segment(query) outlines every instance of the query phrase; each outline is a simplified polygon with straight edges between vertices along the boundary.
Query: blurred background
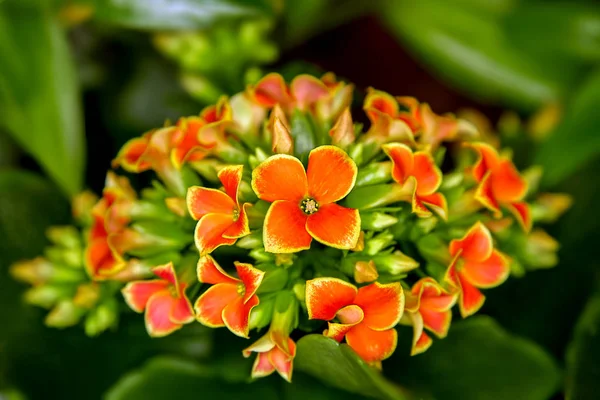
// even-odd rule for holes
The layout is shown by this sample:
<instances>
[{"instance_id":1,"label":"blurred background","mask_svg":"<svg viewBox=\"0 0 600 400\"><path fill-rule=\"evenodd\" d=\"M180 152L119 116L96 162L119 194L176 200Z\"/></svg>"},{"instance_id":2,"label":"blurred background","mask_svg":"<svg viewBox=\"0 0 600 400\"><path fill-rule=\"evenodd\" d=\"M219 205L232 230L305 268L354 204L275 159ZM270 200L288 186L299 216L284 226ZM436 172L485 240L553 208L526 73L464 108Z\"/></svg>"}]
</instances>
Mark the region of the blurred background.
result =
<instances>
[{"instance_id":1,"label":"blurred background","mask_svg":"<svg viewBox=\"0 0 600 400\"><path fill-rule=\"evenodd\" d=\"M23 286L8 277L10 263L42 253L47 226L70 223L69 198L86 187L100 193L112 158L125 141L178 116L195 114L222 95L237 93L266 73L276 71L289 78L301 72L319 76L328 70L356 86L354 108L360 110L366 88L370 86L398 95L413 96L430 104L436 113L452 112L472 119L485 133L503 131L503 144L513 147L516 166L540 165L544 172L541 182L543 188L573 195L573 208L547 231L561 243L558 266L544 268L556 262L540 262L540 271L512 280L487 293L488 299L482 313L494 318L492 334L458 332L413 359L399 349L384 365L388 379L416 389L426 388L440 399L496 399L595 398L600 391L600 322L599 259L600 87L600 5L597 1L479 0L95 0L0 0L0 399L96 399L150 398L140 387L177 398L218 393L236 398L334 398L347 395L297 371L292 386L270 377L250 394L243 383L248 361L226 351L229 346L197 326L160 340L148 339L139 316L123 317L117 330L89 339L78 326L61 330L44 327L43 311L22 303ZM145 361L158 354L191 357L217 371L228 386L205 380L201 371L162 358L144 367ZM121 387L132 389L123 396Z\"/></svg>"}]
</instances>

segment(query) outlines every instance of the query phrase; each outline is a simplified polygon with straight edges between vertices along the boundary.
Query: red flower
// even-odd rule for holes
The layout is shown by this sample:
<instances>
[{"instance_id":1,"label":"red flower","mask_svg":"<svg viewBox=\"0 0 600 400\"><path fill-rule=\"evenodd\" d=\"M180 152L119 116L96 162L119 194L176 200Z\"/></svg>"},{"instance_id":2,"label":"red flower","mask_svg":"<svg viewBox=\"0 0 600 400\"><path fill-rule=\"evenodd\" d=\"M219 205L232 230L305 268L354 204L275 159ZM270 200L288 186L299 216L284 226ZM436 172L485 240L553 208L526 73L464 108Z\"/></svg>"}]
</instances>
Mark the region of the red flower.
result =
<instances>
[{"instance_id":1,"label":"red flower","mask_svg":"<svg viewBox=\"0 0 600 400\"><path fill-rule=\"evenodd\" d=\"M462 316L465 317L473 314L480 309L486 299L478 288L489 288L497 286L506 280L510 271L509 264L506 258L497 250L493 248L492 236L489 231L481 222L476 222L463 238L451 241L449 248L450 253L453 259L446 273L445 280L454 286L459 290L459 308Z\"/></svg>"},{"instance_id":2,"label":"red flower","mask_svg":"<svg viewBox=\"0 0 600 400\"><path fill-rule=\"evenodd\" d=\"M219 171L218 176L224 188L224 192L219 190L195 186L188 189L187 198L187 205L190 215L198 221L195 232L195 241L201 255L209 253L221 245L232 245L237 239L250 233L248 222L247 210L252 204L246 203L240 206L238 198L239 188L242 178L243 166L228 166Z\"/></svg>"},{"instance_id":3,"label":"red flower","mask_svg":"<svg viewBox=\"0 0 600 400\"><path fill-rule=\"evenodd\" d=\"M266 216L264 224L263 240L266 251L276 253L291 253L309 248L313 238L328 246L344 249L354 249L360 235L360 218L358 210L346 208L335 204L349 193L353 187L357 176L357 168L353 160L342 150L333 146L322 146L310 151L307 172L297 158L286 155L275 155L263 162L253 171L252 186L259 198L272 203Z\"/></svg>"},{"instance_id":4,"label":"red flower","mask_svg":"<svg viewBox=\"0 0 600 400\"><path fill-rule=\"evenodd\" d=\"M203 283L208 283L213 285L196 300L195 307L197 320L204 325L211 327L220 327L225 326L236 335L243 337L248 337L249 327L249 318L251 310L259 304L259 297L255 294L262 281L265 272L259 270L248 264L235 262L235 266L239 279L233 277L224 272L212 257L204 256L199 260L197 272L199 281Z\"/></svg>"},{"instance_id":5,"label":"red flower","mask_svg":"<svg viewBox=\"0 0 600 400\"><path fill-rule=\"evenodd\" d=\"M395 349L397 342L397 332L393 328L398 322L402 316L404 307L404 295L400 283L380 284L376 282L358 289L353 285L335 278L317 278L306 282L306 303L309 319L317 319L330 321L324 335L334 339L339 342L345 337L347 344L362 358L367 362L376 363L389 357ZM334 318L339 322L331 322Z\"/></svg>"},{"instance_id":6,"label":"red flower","mask_svg":"<svg viewBox=\"0 0 600 400\"><path fill-rule=\"evenodd\" d=\"M122 292L127 303L133 310L140 313L145 311L145 318L146 328L150 336L157 337L165 336L181 328L185 324L194 320L194 314L189 300L185 294L186 284L179 283L172 263L153 268L154 274L161 279L130 282L123 288Z\"/></svg>"}]
</instances>

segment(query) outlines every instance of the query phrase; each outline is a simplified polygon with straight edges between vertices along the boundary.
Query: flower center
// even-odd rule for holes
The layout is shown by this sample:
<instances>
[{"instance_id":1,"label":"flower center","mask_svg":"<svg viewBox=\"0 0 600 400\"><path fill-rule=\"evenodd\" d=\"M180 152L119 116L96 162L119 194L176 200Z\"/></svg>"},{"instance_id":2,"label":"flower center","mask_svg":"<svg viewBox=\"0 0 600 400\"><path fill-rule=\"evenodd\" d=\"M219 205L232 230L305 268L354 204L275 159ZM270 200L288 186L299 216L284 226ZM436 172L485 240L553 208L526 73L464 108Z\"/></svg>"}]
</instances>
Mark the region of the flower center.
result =
<instances>
[{"instance_id":1,"label":"flower center","mask_svg":"<svg viewBox=\"0 0 600 400\"><path fill-rule=\"evenodd\" d=\"M309 215L316 213L319 209L319 205L316 200L315 200L311 198L306 198L301 201L300 206L301 210L306 214Z\"/></svg>"},{"instance_id":2,"label":"flower center","mask_svg":"<svg viewBox=\"0 0 600 400\"><path fill-rule=\"evenodd\" d=\"M235 222L239 219L240 215L240 213L239 209L235 208L233 211L233 221Z\"/></svg>"},{"instance_id":3,"label":"flower center","mask_svg":"<svg viewBox=\"0 0 600 400\"><path fill-rule=\"evenodd\" d=\"M244 296L245 294L245 285L242 283L238 283L237 286L237 292L240 296Z\"/></svg>"}]
</instances>

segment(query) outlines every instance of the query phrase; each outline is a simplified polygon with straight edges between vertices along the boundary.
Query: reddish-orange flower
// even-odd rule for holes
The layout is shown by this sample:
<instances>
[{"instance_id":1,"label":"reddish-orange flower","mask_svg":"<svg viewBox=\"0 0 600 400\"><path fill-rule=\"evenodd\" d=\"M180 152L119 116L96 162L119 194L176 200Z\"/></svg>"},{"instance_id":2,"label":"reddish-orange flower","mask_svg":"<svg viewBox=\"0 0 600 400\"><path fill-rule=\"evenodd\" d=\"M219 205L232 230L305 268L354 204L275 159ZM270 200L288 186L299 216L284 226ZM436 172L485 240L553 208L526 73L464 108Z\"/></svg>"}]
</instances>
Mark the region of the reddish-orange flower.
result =
<instances>
[{"instance_id":1,"label":"reddish-orange flower","mask_svg":"<svg viewBox=\"0 0 600 400\"><path fill-rule=\"evenodd\" d=\"M383 149L393 162L392 178L402 186L402 193L406 196L404 200L412 202L412 211L418 215L423 217L432 215L428 208L433 209L438 215L445 219L447 218L447 203L445 197L437 191L442 182L442 173L429 153L422 151L413 152L408 146L398 143L391 143L383 146Z\"/></svg>"},{"instance_id":2,"label":"reddish-orange flower","mask_svg":"<svg viewBox=\"0 0 600 400\"><path fill-rule=\"evenodd\" d=\"M325 335L339 342L345 337L347 344L364 360L371 363L376 363L389 357L395 349L397 342L397 332L393 327L397 324L402 316L404 308L404 295L400 283L380 284L376 282L358 289L354 286L344 281L334 278L317 278L306 282L306 302L309 319L317 319L329 321Z\"/></svg>"},{"instance_id":3,"label":"reddish-orange flower","mask_svg":"<svg viewBox=\"0 0 600 400\"><path fill-rule=\"evenodd\" d=\"M508 208L522 226L524 230L529 231L532 223L531 213L528 204L523 201L528 189L528 184L521 176L511 160L505 157L501 157L493 147L484 143L474 143L469 146L478 152L479 157L472 170L473 177L479 184L476 190L475 197L480 203L493 212L496 218L502 217L501 206Z\"/></svg>"},{"instance_id":4,"label":"reddish-orange flower","mask_svg":"<svg viewBox=\"0 0 600 400\"><path fill-rule=\"evenodd\" d=\"M249 327L249 316L253 308L259 304L259 297L255 294L262 281L265 272L258 270L249 264L234 262L239 279L226 274L211 256L204 256L199 260L197 270L199 282L213 284L210 288L198 298L195 304L196 317L199 322L210 327L220 327L225 326L236 335L243 337L248 337Z\"/></svg>"},{"instance_id":5,"label":"reddish-orange flower","mask_svg":"<svg viewBox=\"0 0 600 400\"><path fill-rule=\"evenodd\" d=\"M160 279L130 282L122 290L126 303L135 311L140 313L145 311L145 320L146 328L150 336L157 337L165 336L179 329L185 324L194 320L194 313L190 302L185 293L186 284L179 283L172 263L153 268L153 272Z\"/></svg>"},{"instance_id":6,"label":"reddish-orange flower","mask_svg":"<svg viewBox=\"0 0 600 400\"><path fill-rule=\"evenodd\" d=\"M294 341L287 336L277 335L274 329L270 331L242 352L245 358L249 357L254 352L258 353L252 369L252 377L256 378L268 376L275 371L290 383L293 370L293 362L296 352L296 345Z\"/></svg>"},{"instance_id":7,"label":"reddish-orange flower","mask_svg":"<svg viewBox=\"0 0 600 400\"><path fill-rule=\"evenodd\" d=\"M491 233L481 222L477 222L470 229L463 238L451 241L449 248L450 254L453 258L444 279L459 290L459 308L462 316L465 317L473 314L480 309L486 299L478 288L489 288L497 286L507 279L510 269L507 259L498 250L494 249Z\"/></svg>"},{"instance_id":8,"label":"reddish-orange flower","mask_svg":"<svg viewBox=\"0 0 600 400\"><path fill-rule=\"evenodd\" d=\"M272 203L265 218L263 236L265 251L276 253L291 253L309 248L313 238L326 245L343 249L355 248L360 232L360 218L358 210L343 207L334 203L345 197L353 188L357 174L357 168L353 160L342 150L334 146L320 146L310 152L307 171L297 158L286 155L274 155L262 163L253 171L252 186L259 198Z\"/></svg>"},{"instance_id":9,"label":"reddish-orange flower","mask_svg":"<svg viewBox=\"0 0 600 400\"><path fill-rule=\"evenodd\" d=\"M248 222L247 210L252 204L246 203L240 206L238 198L239 188L242 178L243 166L228 166L219 171L218 176L224 188L224 192L214 189L195 186L188 189L187 198L187 204L190 215L198 221L195 232L195 241L201 255L209 253L221 245L232 245L237 239L250 233Z\"/></svg>"},{"instance_id":10,"label":"reddish-orange flower","mask_svg":"<svg viewBox=\"0 0 600 400\"><path fill-rule=\"evenodd\" d=\"M249 87L249 92L254 101L263 106L269 108L273 107L279 103L284 109L288 109L294 106L304 111L314 104L320 99L328 95L329 91L326 85L318 79L309 75L298 75L292 82L288 88L282 76L276 73L271 73L263 77L256 85Z\"/></svg>"},{"instance_id":11,"label":"reddish-orange flower","mask_svg":"<svg viewBox=\"0 0 600 400\"><path fill-rule=\"evenodd\" d=\"M452 316L451 310L457 299L457 295L445 291L432 277L427 277L421 279L414 284L410 292L406 294L405 315L410 319L413 326L414 334L411 355L415 355L423 352L431 346L432 340L424 330L424 328L434 333L437 337L442 338L446 336L449 328Z\"/></svg>"}]
</instances>

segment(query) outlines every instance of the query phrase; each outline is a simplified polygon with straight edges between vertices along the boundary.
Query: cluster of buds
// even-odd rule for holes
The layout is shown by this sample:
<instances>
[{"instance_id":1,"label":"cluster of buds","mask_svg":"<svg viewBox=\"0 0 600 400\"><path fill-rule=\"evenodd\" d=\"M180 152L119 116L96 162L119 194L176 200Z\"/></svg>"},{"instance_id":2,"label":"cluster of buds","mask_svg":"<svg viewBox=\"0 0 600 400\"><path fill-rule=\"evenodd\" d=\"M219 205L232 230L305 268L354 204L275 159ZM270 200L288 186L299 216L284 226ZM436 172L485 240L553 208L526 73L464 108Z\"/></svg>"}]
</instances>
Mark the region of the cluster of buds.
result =
<instances>
[{"instance_id":1,"label":"cluster of buds","mask_svg":"<svg viewBox=\"0 0 600 400\"><path fill-rule=\"evenodd\" d=\"M50 290L58 280L70 287L96 287L102 294L86 303L88 311L120 289L130 309L144 314L147 331L154 338L167 335L195 321L212 328L224 328L245 339L255 330L263 335L241 352L246 358L257 352L251 376L263 377L275 372L291 381L297 338L314 330L338 342L345 342L366 362L377 367L397 349L397 324L412 326L414 337L411 354L423 353L437 339L448 335L455 304L462 318L475 314L486 301L482 291L502 284L510 274L522 275L526 270L552 266L556 261L557 243L535 224L554 221L568 206L569 199L557 194L536 194L539 172L533 168L521 175L506 152L482 139L474 125L452 115L435 115L427 104L369 89L363 106L371 125L366 132L354 122L349 109L353 88L329 73L319 79L301 74L288 85L280 75L269 74L247 90L189 117L147 133L126 143L112 165L131 173L153 173L159 179L137 195L125 177L109 172L103 195L85 214L73 244L56 240L61 255L74 253L74 260L64 266L53 254L13 267L13 275L34 285L33 291ZM71 295L42 305L70 303L80 308L80 301Z\"/></svg>"}]
</instances>

